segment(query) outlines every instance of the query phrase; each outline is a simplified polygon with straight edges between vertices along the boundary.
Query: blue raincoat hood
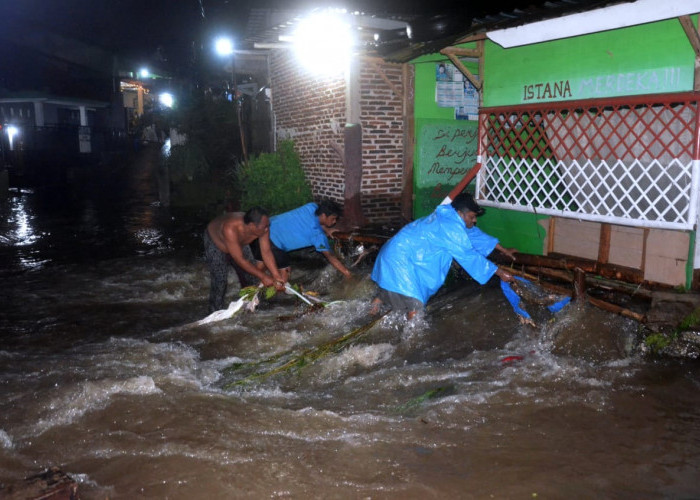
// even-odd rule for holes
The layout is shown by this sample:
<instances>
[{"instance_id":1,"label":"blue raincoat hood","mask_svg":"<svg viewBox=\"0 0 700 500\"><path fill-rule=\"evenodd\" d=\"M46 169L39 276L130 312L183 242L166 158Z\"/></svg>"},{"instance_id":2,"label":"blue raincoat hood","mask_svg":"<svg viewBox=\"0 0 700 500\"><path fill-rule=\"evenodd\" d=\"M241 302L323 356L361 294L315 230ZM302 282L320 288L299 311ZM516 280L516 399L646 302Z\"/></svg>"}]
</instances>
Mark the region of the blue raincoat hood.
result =
<instances>
[{"instance_id":1,"label":"blue raincoat hood","mask_svg":"<svg viewBox=\"0 0 700 500\"><path fill-rule=\"evenodd\" d=\"M497 270L497 266L486 259L499 241L475 227L468 229L456 210L449 205L441 205L430 215L412 222L403 228L382 247L378 255L371 277L383 289L418 299L424 304L443 284L453 259L457 261L469 275L481 284L485 284Z\"/></svg>"}]
</instances>

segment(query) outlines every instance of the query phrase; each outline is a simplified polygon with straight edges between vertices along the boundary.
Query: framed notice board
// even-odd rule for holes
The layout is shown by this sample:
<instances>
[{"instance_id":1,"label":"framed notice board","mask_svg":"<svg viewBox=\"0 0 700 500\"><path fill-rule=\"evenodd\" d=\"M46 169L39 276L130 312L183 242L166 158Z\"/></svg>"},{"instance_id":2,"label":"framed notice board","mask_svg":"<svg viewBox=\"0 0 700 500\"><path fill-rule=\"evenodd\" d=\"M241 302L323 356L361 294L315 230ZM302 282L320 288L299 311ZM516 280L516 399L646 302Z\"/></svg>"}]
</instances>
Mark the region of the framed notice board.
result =
<instances>
[{"instance_id":1,"label":"framed notice board","mask_svg":"<svg viewBox=\"0 0 700 500\"><path fill-rule=\"evenodd\" d=\"M417 218L431 213L450 191L476 163L478 148L478 122L461 120L423 120L417 127L416 144L416 152L414 158L414 194L413 217Z\"/></svg>"}]
</instances>

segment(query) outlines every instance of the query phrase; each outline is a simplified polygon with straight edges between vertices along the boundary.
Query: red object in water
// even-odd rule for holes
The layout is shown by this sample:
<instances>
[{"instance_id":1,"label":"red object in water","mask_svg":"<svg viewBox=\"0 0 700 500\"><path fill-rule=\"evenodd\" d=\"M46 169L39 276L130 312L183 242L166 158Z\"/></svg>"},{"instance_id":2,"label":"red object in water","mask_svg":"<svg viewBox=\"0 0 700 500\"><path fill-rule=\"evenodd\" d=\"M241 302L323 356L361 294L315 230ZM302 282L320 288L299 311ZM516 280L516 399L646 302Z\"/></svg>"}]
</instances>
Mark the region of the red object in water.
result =
<instances>
[{"instance_id":1,"label":"red object in water","mask_svg":"<svg viewBox=\"0 0 700 500\"><path fill-rule=\"evenodd\" d=\"M511 355L513 356L507 356L502 359L501 360L502 363L508 363L516 361L520 361L524 359L523 356Z\"/></svg>"}]
</instances>

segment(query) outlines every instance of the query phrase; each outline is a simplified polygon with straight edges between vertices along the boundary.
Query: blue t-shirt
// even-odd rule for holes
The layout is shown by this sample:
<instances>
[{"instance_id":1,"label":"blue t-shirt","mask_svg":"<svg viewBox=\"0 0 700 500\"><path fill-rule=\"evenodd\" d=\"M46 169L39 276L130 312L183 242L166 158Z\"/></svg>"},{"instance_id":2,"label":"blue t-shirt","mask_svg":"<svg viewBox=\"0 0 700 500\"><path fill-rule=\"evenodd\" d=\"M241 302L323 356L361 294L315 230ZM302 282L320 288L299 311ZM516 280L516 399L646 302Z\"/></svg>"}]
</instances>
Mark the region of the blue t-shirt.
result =
<instances>
[{"instance_id":1,"label":"blue t-shirt","mask_svg":"<svg viewBox=\"0 0 700 500\"><path fill-rule=\"evenodd\" d=\"M296 209L274 216L270 218L270 239L276 247L284 251L291 251L312 246L319 252L330 251L330 246L327 238L315 213L318 207L316 203L309 203Z\"/></svg>"},{"instance_id":2,"label":"blue t-shirt","mask_svg":"<svg viewBox=\"0 0 700 500\"><path fill-rule=\"evenodd\" d=\"M450 205L441 205L430 215L417 220L404 227L393 237L383 245L377 257L371 277L381 288L417 299L424 304L443 284L453 259L457 261L475 280L482 284L489 280L498 268L485 257L496 247L498 240L475 227L468 229L464 222Z\"/></svg>"}]
</instances>

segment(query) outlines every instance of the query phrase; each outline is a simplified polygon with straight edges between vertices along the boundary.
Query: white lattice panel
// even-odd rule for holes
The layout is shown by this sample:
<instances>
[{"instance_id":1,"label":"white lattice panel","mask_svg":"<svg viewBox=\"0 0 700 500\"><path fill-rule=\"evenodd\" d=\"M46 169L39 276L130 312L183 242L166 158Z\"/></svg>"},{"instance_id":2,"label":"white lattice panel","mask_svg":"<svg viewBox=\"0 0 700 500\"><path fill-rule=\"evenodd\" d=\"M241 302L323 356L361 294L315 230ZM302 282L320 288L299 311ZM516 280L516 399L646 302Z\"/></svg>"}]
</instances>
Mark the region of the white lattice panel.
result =
<instances>
[{"instance_id":1,"label":"white lattice panel","mask_svg":"<svg viewBox=\"0 0 700 500\"><path fill-rule=\"evenodd\" d=\"M484 205L558 216L633 226L675 229L692 229L696 223L700 166L694 148L696 133L696 106L694 100L684 102L670 99L666 103L658 101L597 105L538 109L514 108L485 109L481 116L481 169L477 178L477 198Z\"/></svg>"}]
</instances>

